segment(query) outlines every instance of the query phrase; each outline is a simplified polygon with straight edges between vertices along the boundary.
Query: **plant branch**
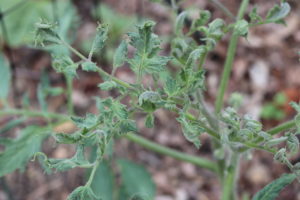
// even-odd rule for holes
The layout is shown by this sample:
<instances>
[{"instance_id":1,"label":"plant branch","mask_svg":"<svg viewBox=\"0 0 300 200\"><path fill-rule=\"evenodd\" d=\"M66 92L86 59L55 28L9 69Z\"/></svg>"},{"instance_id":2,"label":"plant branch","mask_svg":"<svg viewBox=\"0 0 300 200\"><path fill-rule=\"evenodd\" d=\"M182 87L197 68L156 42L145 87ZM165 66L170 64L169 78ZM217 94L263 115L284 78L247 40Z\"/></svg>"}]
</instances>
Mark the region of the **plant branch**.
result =
<instances>
[{"instance_id":1,"label":"plant branch","mask_svg":"<svg viewBox=\"0 0 300 200\"><path fill-rule=\"evenodd\" d=\"M67 88L66 93L67 101L67 105L68 113L69 115L73 115L74 113L74 107L72 98L73 84L73 79L72 77L67 75L66 73L65 76Z\"/></svg>"},{"instance_id":2,"label":"plant branch","mask_svg":"<svg viewBox=\"0 0 300 200\"><path fill-rule=\"evenodd\" d=\"M88 180L85 185L86 187L90 187L95 176L96 171L102 159L97 159L96 162L95 162L90 175Z\"/></svg>"},{"instance_id":3,"label":"plant branch","mask_svg":"<svg viewBox=\"0 0 300 200\"><path fill-rule=\"evenodd\" d=\"M295 122L294 120L290 120L290 121L283 123L267 131L267 133L272 134L270 135L274 135L283 131L287 130L296 126Z\"/></svg>"},{"instance_id":4,"label":"plant branch","mask_svg":"<svg viewBox=\"0 0 300 200\"><path fill-rule=\"evenodd\" d=\"M220 1L216 0L209 0L210 2L216 5L216 7L218 7L223 13L229 17L234 20L235 18L235 16L228 10L226 6L223 5Z\"/></svg>"},{"instance_id":5,"label":"plant branch","mask_svg":"<svg viewBox=\"0 0 300 200\"><path fill-rule=\"evenodd\" d=\"M169 156L176 159L194 164L202 168L204 168L214 172L218 171L217 170L215 163L206 159L201 158L183 153L180 152L158 144L150 141L140 136L135 134L130 133L125 136L128 140L129 140L142 146L148 149L161 154Z\"/></svg>"},{"instance_id":6,"label":"plant branch","mask_svg":"<svg viewBox=\"0 0 300 200\"><path fill-rule=\"evenodd\" d=\"M229 45L225 62L224 69L222 76L220 85L219 87L215 105L215 112L218 114L221 110L223 106L224 96L225 92L227 88L230 75L235 55L239 37L239 35L234 33L233 34L231 37ZM242 2L238 13L237 20L241 20L244 16L244 14L249 3L249 0L243 0L243 2Z\"/></svg>"},{"instance_id":7,"label":"plant branch","mask_svg":"<svg viewBox=\"0 0 300 200\"><path fill-rule=\"evenodd\" d=\"M231 164L228 169L226 176L224 180L223 187L222 200L233 200L235 199L235 195L234 193L236 185L237 168L238 166L239 159L239 155L235 153L233 153L231 161Z\"/></svg>"},{"instance_id":8,"label":"plant branch","mask_svg":"<svg viewBox=\"0 0 300 200\"><path fill-rule=\"evenodd\" d=\"M70 120L70 118L66 115L49 112L45 112L35 111L19 109L7 109L3 110L0 110L0 116L7 115L19 115L31 117L41 117L54 119L63 120Z\"/></svg>"},{"instance_id":9,"label":"plant branch","mask_svg":"<svg viewBox=\"0 0 300 200\"><path fill-rule=\"evenodd\" d=\"M155 143L135 134L127 134L125 137L129 140L138 144L139 144L144 147L152 150L158 153L160 153L164 155L167 155L176 159L184 161L189 162L198 166L208 169L212 171L216 171L216 165L211 161L193 156L183 153L177 151L172 149ZM48 118L57 119L65 121L69 121L70 119L67 115L52 113L36 111L20 110L11 109L9 110L4 110L0 111L0 116L5 115L21 115L31 117L41 117ZM98 124L91 128L91 130L97 128Z\"/></svg>"}]
</instances>

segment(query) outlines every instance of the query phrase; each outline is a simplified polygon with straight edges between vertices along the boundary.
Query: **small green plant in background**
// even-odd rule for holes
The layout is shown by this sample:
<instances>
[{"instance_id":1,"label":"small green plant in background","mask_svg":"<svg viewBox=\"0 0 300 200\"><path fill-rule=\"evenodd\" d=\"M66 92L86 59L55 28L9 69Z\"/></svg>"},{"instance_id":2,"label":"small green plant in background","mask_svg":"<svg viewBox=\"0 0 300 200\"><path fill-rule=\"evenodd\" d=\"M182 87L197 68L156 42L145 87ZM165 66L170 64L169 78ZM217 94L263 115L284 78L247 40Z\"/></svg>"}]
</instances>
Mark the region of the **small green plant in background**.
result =
<instances>
[{"instance_id":1,"label":"small green plant in background","mask_svg":"<svg viewBox=\"0 0 300 200\"><path fill-rule=\"evenodd\" d=\"M277 93L274 97L272 101L267 103L263 105L261 112L261 118L264 119L283 120L286 116L286 115L282 107L287 104L287 98L285 94L283 93Z\"/></svg>"},{"instance_id":2,"label":"small green plant in background","mask_svg":"<svg viewBox=\"0 0 300 200\"><path fill-rule=\"evenodd\" d=\"M110 37L108 24L103 23L98 26L95 37L88 53L84 55L72 46L67 39L68 32L62 22L56 24L45 20L36 23L35 42L38 47L51 53L53 70L66 77L66 89L63 94L61 88L52 87L47 76L43 74L37 93L40 106L40 110L30 110L25 106L13 109L7 100L10 81L10 73L7 61L1 58L1 74L8 78L2 80L0 97L4 107L0 112L0 116L14 115L20 116L16 122L10 122L1 129L0 134L33 117L45 118L45 126L32 125L24 128L15 139L1 137L0 143L6 148L0 153L0 177L17 169L22 169L32 157L39 161L46 171L65 171L78 167L87 169L88 178L85 184L76 188L69 196L68 200L155 199L155 186L149 174L143 167L125 159L115 159L113 155L114 140L125 138L155 152L183 161L188 162L213 172L219 179L222 189L221 200L237 200L237 180L240 160L254 149L265 151L273 154L275 160L287 166L291 173L284 175L268 185L254 196L252 200L271 200L276 198L281 190L300 176L300 163L292 164L288 159L299 151L299 142L297 136L300 126L300 105L296 103L291 104L298 113L294 119L269 130L263 130L262 124L248 115L240 116L236 110L240 103L240 96L236 94L231 99L228 107L224 107L224 96L228 83L238 41L241 37L246 38L250 28L264 24L273 23L284 24L284 19L290 11L290 5L286 2L277 3L264 17L259 15L256 6L249 14L249 21L244 17L250 0L242 0L236 18L219 1L210 1L216 4L230 17L231 22L227 24L222 18L212 19L210 11L200 10L198 17L193 18L189 31L184 31L184 22L191 14L188 10L179 14L174 23L174 36L172 40L171 55L162 56L160 39L153 31L156 22L146 21L141 23L124 38L114 52L111 74L105 71L92 59L101 54ZM142 137L136 125L137 113L144 113L145 126L151 128L155 126L154 112L160 108L176 114L176 119L181 126L184 137L197 148L201 148L200 134L210 135L214 150L211 160L183 153L150 141ZM106 91L113 90L117 92L117 97L94 97L98 113L87 113L83 116L76 116L72 99L72 87L74 79L80 79L79 70L99 74L105 82L99 83L99 89ZM207 56L226 35L231 35L227 55L213 112L208 111L205 100L205 63ZM51 136L59 144L72 145L76 151L72 157L63 159L51 158L41 151L42 141ZM50 112L47 105L47 98L56 95L65 95L68 101L64 113ZM136 78L134 83L128 83L115 76L115 71L128 64ZM76 131L70 134L53 131L53 127L70 121L76 125ZM193 40L192 34L197 31L203 34L201 46ZM117 183L112 166L117 166L121 176L121 182ZM152 78L153 84L146 84L142 81L146 76ZM176 72L171 71L167 66L170 61L176 66ZM125 97L131 99L126 105L121 102ZM134 50L133 55L129 55L129 48ZM76 63L72 58L71 54L77 57ZM278 136L280 132L285 132L283 136ZM173 9L177 5L173 0ZM86 156L89 151L91 156Z\"/></svg>"}]
</instances>

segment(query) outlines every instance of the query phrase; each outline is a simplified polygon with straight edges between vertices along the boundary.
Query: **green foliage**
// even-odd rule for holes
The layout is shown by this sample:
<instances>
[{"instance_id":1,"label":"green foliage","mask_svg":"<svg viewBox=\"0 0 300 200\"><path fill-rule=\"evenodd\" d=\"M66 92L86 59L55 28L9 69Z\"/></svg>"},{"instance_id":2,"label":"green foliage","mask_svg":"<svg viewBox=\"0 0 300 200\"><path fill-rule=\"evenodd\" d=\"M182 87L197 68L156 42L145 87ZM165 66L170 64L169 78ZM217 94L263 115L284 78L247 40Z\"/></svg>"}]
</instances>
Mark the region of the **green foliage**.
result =
<instances>
[{"instance_id":1,"label":"green foliage","mask_svg":"<svg viewBox=\"0 0 300 200\"><path fill-rule=\"evenodd\" d=\"M125 195L119 197L120 200L133 198L150 199L154 199L155 195L155 186L152 180L150 175L146 170L145 168L130 161L121 159L123 160L118 160L118 164L120 168L120 170L122 181L122 185L121 187L124 193L121 195Z\"/></svg>"},{"instance_id":2,"label":"green foliage","mask_svg":"<svg viewBox=\"0 0 300 200\"><path fill-rule=\"evenodd\" d=\"M71 6L59 7L57 23L47 17L36 24L35 43L52 55L52 66L56 72L60 73L66 78L68 115L49 113L47 103L48 97L62 94L64 90L52 87L46 72L42 73L36 96L40 105L40 111L29 111L29 103L23 104L24 108L20 110L7 107L0 114L25 115L15 123L10 123L1 130L0 134L22 123L29 117L42 117L49 126L45 127L27 126L16 139L1 138L0 142L5 148L0 155L0 177L17 169L22 169L28 160L35 154L46 170L66 171L76 167L89 169L87 183L77 188L69 195L68 199L88 200L101 199L106 200L155 199L155 186L150 175L144 167L123 159L117 160L120 177L116 182L114 173L113 144L116 139L124 137L155 151L208 169L218 174L224 188L222 200L232 200L235 177L234 172L240 155L249 154L252 149L264 150L273 154L275 160L288 166L294 175L286 175L267 186L254 197L254 199L274 199L282 188L300 175L300 163L292 164L288 159L299 151L299 142L297 135L300 129L300 106L296 103L291 103L298 113L293 121L282 125L270 131L263 131L262 124L248 115L240 116L236 110L242 105L242 96L234 93L229 100L230 106L220 111L217 104L215 112L207 108L205 100L205 62L208 55L228 33L232 35L226 65L230 66L235 54L238 37L247 37L250 28L256 25L271 23L283 23L290 10L289 4L284 2L280 5L275 5L267 14L265 18L259 16L256 6L249 14L250 20L243 19L243 15L249 1L243 0L236 22L228 24L221 18L211 19L212 14L208 11L202 10L195 14L190 10L182 12L176 17L173 38L171 38L171 57L161 53L161 41L154 31L155 22L146 20L138 25L135 32L129 32L114 51L110 49L117 44L125 30L132 26L127 22L135 20L117 14L103 3L94 12L95 19L99 17L99 11L103 23L99 24L89 50L82 53L70 45L76 33L76 13ZM137 113L145 116L145 126L152 129L155 125L154 112L158 109L166 109L176 114L176 118L181 127L184 137L197 148L201 147L200 135L207 134L214 140L213 150L215 159L212 161L182 153L154 143L135 135L140 132L136 124ZM72 99L72 80L79 77L79 69L88 72L98 72L104 82L98 84L99 89L107 91L114 90L108 98L95 97L96 109L91 113L86 113L84 118L75 114ZM68 144L77 149L72 158L50 158L44 153L37 153L44 138L50 134L58 144ZM0 57L1 73L5 78L1 79L0 90L0 98L7 99L11 74L8 65L4 58ZM135 84L128 83L115 77L116 69L123 66L129 66L136 76ZM72 122L77 128L73 133L53 132L51 128L66 121ZM96 56L106 57L110 52L114 52L105 64L112 66L111 74L105 71L93 61ZM226 89L226 79L229 79L230 71L225 67L221 83ZM283 106L286 100L279 96L272 102L276 106ZM44 4L41 10L47 8L50 1L43 0L35 5ZM88 149L92 149L95 155L87 160ZM145 78L152 78L154 85L146 83ZM279 137L273 135L281 131L286 131L284 135ZM202 35L200 41L194 38L195 33ZM172 60L173 70L168 69L168 62ZM62 12L61 7L72 12ZM218 95L217 99L223 101L222 95ZM172 1L172 7L176 7L176 1ZM74 62L71 53L77 56ZM17 37L16 44L21 44ZM24 13L25 18L28 13ZM83 55L88 52L88 56Z\"/></svg>"},{"instance_id":3,"label":"green foliage","mask_svg":"<svg viewBox=\"0 0 300 200\"><path fill-rule=\"evenodd\" d=\"M101 199L97 197L91 188L86 186L81 186L77 188L68 196L67 200L101 200Z\"/></svg>"},{"instance_id":4,"label":"green foliage","mask_svg":"<svg viewBox=\"0 0 300 200\"><path fill-rule=\"evenodd\" d=\"M122 66L126 60L128 51L127 43L126 41L122 41L118 48L117 49L115 53L113 63L113 67L116 68Z\"/></svg>"},{"instance_id":5,"label":"green foliage","mask_svg":"<svg viewBox=\"0 0 300 200\"><path fill-rule=\"evenodd\" d=\"M84 168L89 167L92 165L85 159L84 152L84 146L82 145L78 145L76 151L76 153L72 158L68 159L56 159L52 158L48 159L46 155L42 153L35 154L38 156L42 156L44 158L43 163L44 161L44 166L50 169L54 168L55 169L58 171L64 171L69 170L76 167L82 167Z\"/></svg>"},{"instance_id":6,"label":"green foliage","mask_svg":"<svg viewBox=\"0 0 300 200\"><path fill-rule=\"evenodd\" d=\"M274 200L279 194L282 189L294 181L296 177L294 174L284 174L282 176L266 186L256 194L253 198L253 200Z\"/></svg>"},{"instance_id":7,"label":"green foliage","mask_svg":"<svg viewBox=\"0 0 300 200\"><path fill-rule=\"evenodd\" d=\"M104 24L104 25L99 24L97 28L96 34L90 51L89 57L90 59L95 52L99 53L104 46L108 36L107 37L108 31L108 25Z\"/></svg>"},{"instance_id":8,"label":"green foliage","mask_svg":"<svg viewBox=\"0 0 300 200\"><path fill-rule=\"evenodd\" d=\"M92 183L91 182L91 187L95 195L99 197L104 200L113 200L114 180L114 175L111 167L108 162L109 161L103 160L100 164L96 171L95 176Z\"/></svg>"},{"instance_id":9,"label":"green foliage","mask_svg":"<svg viewBox=\"0 0 300 200\"><path fill-rule=\"evenodd\" d=\"M269 102L263 105L261 112L261 114L260 114L263 119L270 119L281 120L285 118L285 114L283 110L281 109L280 108L285 105L287 101L287 97L282 93L277 93L274 97L272 101L273 102Z\"/></svg>"},{"instance_id":10,"label":"green foliage","mask_svg":"<svg viewBox=\"0 0 300 200\"><path fill-rule=\"evenodd\" d=\"M178 119L177 117L177 121L179 121L182 126L183 132L184 135L186 139L194 144L196 148L200 149L201 143L199 137L204 131L204 130L198 123L189 121L185 116L183 112Z\"/></svg>"},{"instance_id":11,"label":"green foliage","mask_svg":"<svg viewBox=\"0 0 300 200\"><path fill-rule=\"evenodd\" d=\"M8 96L11 83L11 73L10 69L9 64L5 58L1 53L0 55L0 72L1 76L0 83L0 100L2 99L6 99Z\"/></svg>"},{"instance_id":12,"label":"green foliage","mask_svg":"<svg viewBox=\"0 0 300 200\"><path fill-rule=\"evenodd\" d=\"M160 49L160 41L156 35L151 32L155 23L151 21L145 21L142 25L138 26L138 33L134 32L128 33L130 39L130 43L136 50L136 51L132 59L128 59L128 63L129 63L132 70L137 74L138 78L147 73L150 74L157 74L165 70L165 67L168 61L170 61L170 57L160 56L157 55Z\"/></svg>"},{"instance_id":13,"label":"green foliage","mask_svg":"<svg viewBox=\"0 0 300 200\"><path fill-rule=\"evenodd\" d=\"M50 0L42 0L37 2L35 1L27 1L17 7L12 11L7 13L4 18L7 29L9 36L7 43L12 46L28 45L34 41L34 35L32 34L36 21L41 18L49 20L53 20L52 11L52 5ZM76 18L75 8L67 1L58 1L57 4L58 10L55 11L62 16L59 20L60 24L63 25L62 32L64 28L67 28L67 23L60 23L63 22L67 22L67 18L72 20ZM21 2L18 0L2 0L0 3L1 10L4 12ZM3 38L2 31L0 33L0 37Z\"/></svg>"},{"instance_id":14,"label":"green foliage","mask_svg":"<svg viewBox=\"0 0 300 200\"><path fill-rule=\"evenodd\" d=\"M5 147L4 151L0 152L0 178L4 175L12 172L17 169L23 169L26 164L33 154L40 150L41 143L48 134L49 136L49 129L36 126L29 126L22 130L18 137L7 144L8 143L4 143ZM6 139L1 137L0 141Z\"/></svg>"},{"instance_id":15,"label":"green foliage","mask_svg":"<svg viewBox=\"0 0 300 200\"><path fill-rule=\"evenodd\" d=\"M289 13L291 9L290 5L286 2L284 2L279 5L275 5L268 13L266 17L266 21L268 22L279 23L283 23L284 25L284 19Z\"/></svg>"}]
</instances>

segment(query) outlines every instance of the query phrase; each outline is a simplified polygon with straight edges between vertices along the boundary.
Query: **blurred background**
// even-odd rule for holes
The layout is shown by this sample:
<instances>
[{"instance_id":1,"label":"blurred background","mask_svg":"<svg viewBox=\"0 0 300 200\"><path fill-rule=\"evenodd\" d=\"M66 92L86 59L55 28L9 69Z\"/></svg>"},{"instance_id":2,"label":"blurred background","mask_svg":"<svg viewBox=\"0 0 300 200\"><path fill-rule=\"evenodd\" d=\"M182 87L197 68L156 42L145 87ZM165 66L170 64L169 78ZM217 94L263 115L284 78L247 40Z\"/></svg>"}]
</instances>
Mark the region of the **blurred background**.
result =
<instances>
[{"instance_id":1,"label":"blurred background","mask_svg":"<svg viewBox=\"0 0 300 200\"><path fill-rule=\"evenodd\" d=\"M51 66L51 58L48 53L34 47L34 24L42 18L58 22L60 34L83 54L88 54L98 22L110 24L109 39L102 54L94 58L105 70L110 71L114 51L127 32L135 29L135 25L145 19L150 19L156 22L155 33L159 35L163 42L162 48L165 54L169 54L170 42L173 37L173 24L175 15L168 0L163 0L159 3L146 0L51 0L0 0L0 53L9 63L13 76L9 104L16 108L25 104L31 109L38 109L37 89L43 73L48 75L51 85L64 88L64 77L54 72ZM295 113L288 103L292 101L299 101L300 93L300 68L299 64L300 38L300 0L289 1L293 10L286 20L287 26L272 24L251 28L248 38L240 40L227 94L238 92L243 95L243 105L240 111L241 115L247 113L262 121L266 130L292 117ZM151 175L156 188L156 200L217 200L220 193L220 186L215 175L207 171L187 163L181 162L149 151L124 139L115 141L114 158L125 158L145 167ZM56 200L65 199L72 190L85 182L85 172L79 168L62 173L45 174L38 162L29 162L28 166L22 171L15 172L0 179L0 200ZM199 151L190 143L185 140L181 132L180 126L176 121L176 115L159 109L155 113L155 129L144 128L144 115L136 120L141 134L151 140L180 151L211 159L212 152L209 139L206 135L202 136L202 146ZM272 156L267 153L254 151L251 158L242 160L238 188L240 196L245 200L269 182L288 170L285 166L275 163ZM76 115L84 115L88 112L95 112L96 108L92 96L106 97L110 95L115 96L115 92L100 91L97 85L103 81L96 73L82 72L78 72L79 78L74 80L74 90L72 98L74 102ZM210 55L205 65L207 90L206 99L208 106L213 107L214 101L228 46L228 37L225 37ZM213 14L213 18L223 18L230 21L210 0L183 0L178 3L181 9L195 8L208 10ZM74 150L70 146L64 145L55 146L53 141L45 141L42 150L52 157L63 158L73 156ZM49 110L53 112L65 112L66 102L64 94L49 98ZM279 199L300 200L299 183L294 183L281 193ZM264 15L278 0L252 0L248 12L256 5L259 9L259 14ZM134 82L134 77L128 66L117 70L116 77L129 82ZM219 0L235 14L239 6L240 0ZM38 119L33 119L5 134L13 134L29 124L44 124ZM67 123L55 128L60 131L71 132L75 129L73 125ZM0 127L16 118L8 116L0 119ZM53 46L58 52L67 53L65 49ZM293 158L293 162L300 161L299 155ZM79 60L74 55L74 61Z\"/></svg>"}]
</instances>

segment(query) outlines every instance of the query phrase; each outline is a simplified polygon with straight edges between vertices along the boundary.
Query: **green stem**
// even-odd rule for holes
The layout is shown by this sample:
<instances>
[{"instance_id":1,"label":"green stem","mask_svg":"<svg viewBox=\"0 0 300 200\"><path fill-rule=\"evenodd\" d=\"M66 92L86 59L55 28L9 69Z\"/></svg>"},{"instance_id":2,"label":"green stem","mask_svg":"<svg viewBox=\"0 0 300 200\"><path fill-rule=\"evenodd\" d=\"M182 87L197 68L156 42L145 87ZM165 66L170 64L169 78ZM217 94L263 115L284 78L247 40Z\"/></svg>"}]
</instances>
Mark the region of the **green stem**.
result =
<instances>
[{"instance_id":1,"label":"green stem","mask_svg":"<svg viewBox=\"0 0 300 200\"><path fill-rule=\"evenodd\" d=\"M231 161L231 165L229 167L225 178L223 182L223 187L222 200L232 200L236 199L235 190L236 192L236 182L237 170L239 159L239 155L235 153L233 153Z\"/></svg>"},{"instance_id":2,"label":"green stem","mask_svg":"<svg viewBox=\"0 0 300 200\"><path fill-rule=\"evenodd\" d=\"M270 135L274 135L281 132L289 129L295 127L295 125L296 125L294 120L290 120L290 121L283 123L267 131L267 133L272 134Z\"/></svg>"},{"instance_id":3,"label":"green stem","mask_svg":"<svg viewBox=\"0 0 300 200\"><path fill-rule=\"evenodd\" d=\"M199 59L199 63L198 68L199 71L203 69L203 66L207 56L208 52L206 51L202 54L201 55Z\"/></svg>"},{"instance_id":4,"label":"green stem","mask_svg":"<svg viewBox=\"0 0 300 200\"><path fill-rule=\"evenodd\" d=\"M101 161L101 159L97 159L93 167L90 175L88 180L85 185L86 187L90 187L95 176L96 171Z\"/></svg>"},{"instance_id":5,"label":"green stem","mask_svg":"<svg viewBox=\"0 0 300 200\"><path fill-rule=\"evenodd\" d=\"M217 6L222 12L232 19L235 19L235 17L222 3L217 0L208 0Z\"/></svg>"},{"instance_id":6,"label":"green stem","mask_svg":"<svg viewBox=\"0 0 300 200\"><path fill-rule=\"evenodd\" d=\"M220 87L219 87L215 105L215 112L218 113L220 112L223 106L224 96L225 92L227 88L230 75L235 55L238 42L239 36L238 34L233 33L232 37L231 37L227 53L226 61L225 62L224 69L221 80ZM242 2L238 13L237 20L241 20L244 16L244 14L249 3L249 0L243 0L243 2Z\"/></svg>"},{"instance_id":7,"label":"green stem","mask_svg":"<svg viewBox=\"0 0 300 200\"><path fill-rule=\"evenodd\" d=\"M214 172L218 171L217 170L215 163L206 159L201 158L176 151L158 144L150 141L142 137L135 134L130 133L125 136L128 140L129 140L142 146L148 149L158 153L172 157L178 160L179 160L191 163L202 168L204 168Z\"/></svg>"},{"instance_id":8,"label":"green stem","mask_svg":"<svg viewBox=\"0 0 300 200\"><path fill-rule=\"evenodd\" d=\"M32 111L28 110L24 110L20 109L21 110L11 109L7 109L3 110L0 110L0 116L7 115L19 115L31 117L41 117L53 119L64 120L70 120L70 118L66 115L54 113L48 112Z\"/></svg>"},{"instance_id":9,"label":"green stem","mask_svg":"<svg viewBox=\"0 0 300 200\"><path fill-rule=\"evenodd\" d=\"M67 89L66 91L67 103L68 114L71 115L75 114L74 113L74 107L72 99L73 83L73 78L70 76L65 74Z\"/></svg>"}]
</instances>

